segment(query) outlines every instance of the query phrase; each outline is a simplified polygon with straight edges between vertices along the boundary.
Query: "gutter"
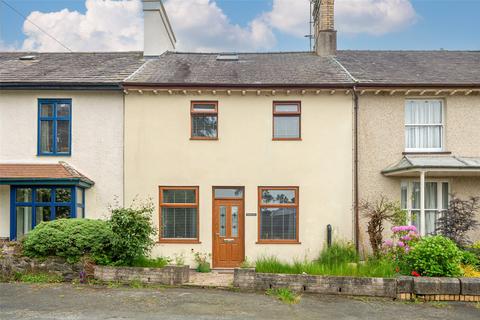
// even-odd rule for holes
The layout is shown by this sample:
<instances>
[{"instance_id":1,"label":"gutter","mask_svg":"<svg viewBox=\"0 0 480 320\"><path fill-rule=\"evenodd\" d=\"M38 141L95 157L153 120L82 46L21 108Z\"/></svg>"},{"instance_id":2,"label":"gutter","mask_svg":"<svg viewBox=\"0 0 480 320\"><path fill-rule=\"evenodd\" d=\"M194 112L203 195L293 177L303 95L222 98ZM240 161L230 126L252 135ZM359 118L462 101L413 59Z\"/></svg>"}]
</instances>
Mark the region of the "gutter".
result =
<instances>
[{"instance_id":1,"label":"gutter","mask_svg":"<svg viewBox=\"0 0 480 320\"><path fill-rule=\"evenodd\" d=\"M0 82L0 90L105 90L120 91L122 88L120 84L110 83L70 83L48 82L34 83L36 82Z\"/></svg>"},{"instance_id":2,"label":"gutter","mask_svg":"<svg viewBox=\"0 0 480 320\"><path fill-rule=\"evenodd\" d=\"M329 89L352 89L352 83L339 83L309 84L268 84L254 83L236 84L214 83L159 83L159 84L144 82L145 83L135 82L124 82L121 86L125 89L158 88L186 88L184 89L193 88L197 89L202 88L238 88L242 89L255 88L253 89L260 88L272 89L279 88L309 88L314 89L318 88Z\"/></svg>"}]
</instances>

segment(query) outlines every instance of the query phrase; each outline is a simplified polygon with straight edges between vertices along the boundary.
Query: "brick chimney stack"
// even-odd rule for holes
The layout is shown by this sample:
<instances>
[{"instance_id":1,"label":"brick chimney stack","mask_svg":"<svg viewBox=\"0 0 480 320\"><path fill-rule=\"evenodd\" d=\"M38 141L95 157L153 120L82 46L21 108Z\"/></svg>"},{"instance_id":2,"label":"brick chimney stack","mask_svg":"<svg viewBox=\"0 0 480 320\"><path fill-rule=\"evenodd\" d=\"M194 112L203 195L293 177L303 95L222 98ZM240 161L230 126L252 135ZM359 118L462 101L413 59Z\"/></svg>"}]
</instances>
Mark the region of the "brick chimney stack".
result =
<instances>
[{"instance_id":1,"label":"brick chimney stack","mask_svg":"<svg viewBox=\"0 0 480 320\"><path fill-rule=\"evenodd\" d=\"M337 45L337 33L334 29L334 0L314 0L314 6L313 15L315 35L315 51L318 56L332 56L336 55Z\"/></svg>"}]
</instances>

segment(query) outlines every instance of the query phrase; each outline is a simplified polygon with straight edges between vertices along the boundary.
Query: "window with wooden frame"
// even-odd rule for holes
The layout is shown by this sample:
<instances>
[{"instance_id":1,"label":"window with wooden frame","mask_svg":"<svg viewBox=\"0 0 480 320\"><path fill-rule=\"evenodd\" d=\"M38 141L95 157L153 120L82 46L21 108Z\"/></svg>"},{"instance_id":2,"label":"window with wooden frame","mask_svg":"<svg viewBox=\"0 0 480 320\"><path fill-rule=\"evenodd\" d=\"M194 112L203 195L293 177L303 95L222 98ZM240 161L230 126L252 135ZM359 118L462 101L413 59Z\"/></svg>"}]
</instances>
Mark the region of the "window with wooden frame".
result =
<instances>
[{"instance_id":1,"label":"window with wooden frame","mask_svg":"<svg viewBox=\"0 0 480 320\"><path fill-rule=\"evenodd\" d=\"M299 187L258 187L258 196L259 211L258 220L259 227L258 236L258 243L298 243L299 239L298 234L299 226L298 222L299 208Z\"/></svg>"},{"instance_id":2,"label":"window with wooden frame","mask_svg":"<svg viewBox=\"0 0 480 320\"><path fill-rule=\"evenodd\" d=\"M273 140L301 140L301 103L293 101L287 101L283 102L273 102Z\"/></svg>"},{"instance_id":3,"label":"window with wooden frame","mask_svg":"<svg viewBox=\"0 0 480 320\"><path fill-rule=\"evenodd\" d=\"M191 104L191 139L196 140L214 140L218 139L218 101L192 101Z\"/></svg>"},{"instance_id":4,"label":"window with wooden frame","mask_svg":"<svg viewBox=\"0 0 480 320\"><path fill-rule=\"evenodd\" d=\"M160 242L183 243L194 243L199 241L199 187L160 187L159 193L160 215Z\"/></svg>"}]
</instances>

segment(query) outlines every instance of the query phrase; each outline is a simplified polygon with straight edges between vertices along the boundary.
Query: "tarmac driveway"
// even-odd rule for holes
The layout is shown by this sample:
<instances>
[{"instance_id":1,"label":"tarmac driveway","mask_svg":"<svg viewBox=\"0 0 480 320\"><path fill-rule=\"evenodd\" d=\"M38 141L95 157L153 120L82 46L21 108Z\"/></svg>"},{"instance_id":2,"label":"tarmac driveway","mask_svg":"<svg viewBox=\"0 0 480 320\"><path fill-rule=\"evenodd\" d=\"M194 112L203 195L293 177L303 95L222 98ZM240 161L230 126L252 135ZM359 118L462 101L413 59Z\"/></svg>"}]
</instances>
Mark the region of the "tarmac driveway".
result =
<instances>
[{"instance_id":1,"label":"tarmac driveway","mask_svg":"<svg viewBox=\"0 0 480 320\"><path fill-rule=\"evenodd\" d=\"M286 305L272 297L259 293L244 293L222 290L187 288L145 288L141 289L125 288L112 288L64 284L42 285L0 283L0 319L148 319L308 319L409 319L446 319L455 320L480 319L480 305L471 303L413 303L395 302L390 300L311 295L303 295L299 303L294 305Z\"/></svg>"}]
</instances>

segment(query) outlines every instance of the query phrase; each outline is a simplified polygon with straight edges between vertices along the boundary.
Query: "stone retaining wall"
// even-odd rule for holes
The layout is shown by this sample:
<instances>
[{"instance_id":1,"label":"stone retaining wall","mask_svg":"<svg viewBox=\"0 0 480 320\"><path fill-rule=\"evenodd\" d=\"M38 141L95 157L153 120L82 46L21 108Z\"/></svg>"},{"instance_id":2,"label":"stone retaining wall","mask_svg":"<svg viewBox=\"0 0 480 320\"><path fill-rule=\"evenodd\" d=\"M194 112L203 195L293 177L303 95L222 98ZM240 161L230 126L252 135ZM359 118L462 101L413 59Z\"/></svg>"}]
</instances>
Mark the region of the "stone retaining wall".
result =
<instances>
[{"instance_id":1,"label":"stone retaining wall","mask_svg":"<svg viewBox=\"0 0 480 320\"><path fill-rule=\"evenodd\" d=\"M417 298L429 301L433 300L440 301L480 301L480 278L438 278L416 277L381 278L367 278L302 275L256 273L254 269L241 269L237 268L234 272L234 286L244 290L263 290L279 288L287 288L297 292L332 294L341 295L387 297L408 300Z\"/></svg>"},{"instance_id":2,"label":"stone retaining wall","mask_svg":"<svg viewBox=\"0 0 480 320\"><path fill-rule=\"evenodd\" d=\"M73 264L68 263L65 259L54 257L43 259L36 259L23 256L17 252L15 243L6 243L0 244L0 280L9 280L14 279L16 274L37 273L48 273L57 275L63 277L64 281L69 282L75 279L80 279L80 272L85 272L84 264L80 262Z\"/></svg>"},{"instance_id":3,"label":"stone retaining wall","mask_svg":"<svg viewBox=\"0 0 480 320\"><path fill-rule=\"evenodd\" d=\"M169 285L180 285L189 282L189 266L166 266L162 268L150 268L128 267L118 267L96 266L94 268L94 278L98 280L109 282L109 281L122 282L140 281L140 282L145 283Z\"/></svg>"}]
</instances>

